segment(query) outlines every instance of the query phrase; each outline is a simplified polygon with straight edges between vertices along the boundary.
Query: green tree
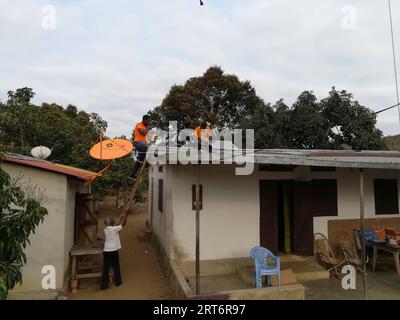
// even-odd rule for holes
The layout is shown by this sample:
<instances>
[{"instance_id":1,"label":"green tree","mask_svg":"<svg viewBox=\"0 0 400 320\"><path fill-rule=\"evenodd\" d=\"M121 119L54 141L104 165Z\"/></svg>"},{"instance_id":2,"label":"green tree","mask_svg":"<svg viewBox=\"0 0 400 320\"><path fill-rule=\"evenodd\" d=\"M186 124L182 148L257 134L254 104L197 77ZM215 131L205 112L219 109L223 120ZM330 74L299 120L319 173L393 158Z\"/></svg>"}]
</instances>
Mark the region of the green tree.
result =
<instances>
[{"instance_id":1,"label":"green tree","mask_svg":"<svg viewBox=\"0 0 400 320\"><path fill-rule=\"evenodd\" d=\"M328 97L324 99L320 103L323 115L327 123L327 133L330 143L330 147L335 149L340 148L346 145L350 146L355 150L383 150L388 148L384 141L382 131L376 128L376 116L372 110L360 105L359 102L354 100L352 94L344 90L338 92L334 87Z\"/></svg>"},{"instance_id":2,"label":"green tree","mask_svg":"<svg viewBox=\"0 0 400 320\"><path fill-rule=\"evenodd\" d=\"M202 76L189 79L184 85L173 85L169 92L160 105L149 112L153 123L160 128L166 129L169 121L178 121L178 129L189 128L193 128L198 125L200 121L206 121L210 122L212 126L220 129L227 128L238 128L243 120L250 117L263 102L256 94L255 90L251 85L249 81L241 81L236 75L226 74L221 67L213 66L208 69Z\"/></svg>"},{"instance_id":3,"label":"green tree","mask_svg":"<svg viewBox=\"0 0 400 320\"><path fill-rule=\"evenodd\" d=\"M259 107L252 117L241 122L242 126L247 129L251 128L255 129L255 148L280 148L303 149L341 149L368 150L383 150L387 149L382 132L376 128L376 117L373 111L359 104L350 93L333 89L327 98L318 101L312 91L304 91L290 108L280 99L272 108L272 115L269 107Z\"/></svg>"},{"instance_id":4,"label":"green tree","mask_svg":"<svg viewBox=\"0 0 400 320\"><path fill-rule=\"evenodd\" d=\"M290 148L299 149L322 149L328 147L328 139L327 135L326 122L321 111L321 107L312 91L306 91L301 93L297 100L289 111L288 139L287 143Z\"/></svg>"},{"instance_id":5,"label":"green tree","mask_svg":"<svg viewBox=\"0 0 400 320\"><path fill-rule=\"evenodd\" d=\"M275 148L277 145L277 135L275 130L274 111L270 105L259 104L256 109L253 116L250 118L245 119L241 121L241 127L244 129L255 129L255 145L259 148Z\"/></svg>"},{"instance_id":6,"label":"green tree","mask_svg":"<svg viewBox=\"0 0 400 320\"><path fill-rule=\"evenodd\" d=\"M8 99L6 104L0 104L0 138L2 141L7 140L8 145L12 146L12 148L21 152L25 152L27 149L27 140L30 131L33 118L33 114L29 112L31 106L30 102L35 94L31 88L21 88L14 91L8 91Z\"/></svg>"},{"instance_id":7,"label":"green tree","mask_svg":"<svg viewBox=\"0 0 400 320\"><path fill-rule=\"evenodd\" d=\"M290 115L289 108L284 102L282 98L275 103L272 107L274 111L274 115L273 119L274 123L275 143L274 148L291 148L290 125ZM257 136L257 131L256 134Z\"/></svg>"},{"instance_id":8,"label":"green tree","mask_svg":"<svg viewBox=\"0 0 400 320\"><path fill-rule=\"evenodd\" d=\"M101 132L105 131L107 127L107 123L97 113L87 113L83 111L79 111L76 106L69 105L65 108L54 103L51 104L43 103L39 106L31 104L30 100L35 95L31 88L22 88L15 91L9 91L7 103L0 105L0 148L5 151L29 155L32 148L41 145L48 146L52 151L52 155L47 159L49 160L89 170L96 171L100 169L101 164L90 157L88 152L92 145L98 141Z\"/></svg>"},{"instance_id":9,"label":"green tree","mask_svg":"<svg viewBox=\"0 0 400 320\"><path fill-rule=\"evenodd\" d=\"M21 188L11 181L10 176L0 168L0 300L6 299L9 290L13 288L18 282L22 284L22 275L21 270L26 261L24 250L29 242L29 236L42 221L47 213L47 209L41 206L40 201L33 196L26 193Z\"/></svg>"}]
</instances>

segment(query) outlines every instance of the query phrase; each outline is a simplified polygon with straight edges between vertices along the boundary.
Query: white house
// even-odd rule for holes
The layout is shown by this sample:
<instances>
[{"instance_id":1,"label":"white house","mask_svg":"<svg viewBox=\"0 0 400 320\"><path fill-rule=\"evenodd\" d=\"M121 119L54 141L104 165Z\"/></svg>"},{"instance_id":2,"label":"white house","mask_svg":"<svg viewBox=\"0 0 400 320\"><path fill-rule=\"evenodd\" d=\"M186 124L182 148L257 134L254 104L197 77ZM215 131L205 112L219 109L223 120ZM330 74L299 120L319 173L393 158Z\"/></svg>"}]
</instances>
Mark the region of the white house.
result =
<instances>
[{"instance_id":1,"label":"white house","mask_svg":"<svg viewBox=\"0 0 400 320\"><path fill-rule=\"evenodd\" d=\"M337 220L358 219L360 215L360 176L363 175L365 219L399 217L400 152L374 152L295 150L264 150L246 154L246 159L254 164L254 170L250 175L240 176L235 174L236 165L232 164L169 164L164 154L158 157L166 163L152 165L149 172L150 186L150 201L149 210L154 232L169 259L180 262L195 261L195 185L199 182L201 186L200 243L200 260L215 260L248 257L251 248L260 245L268 248L277 253L290 251L297 255L313 255L313 233L320 232L328 236L328 221Z\"/></svg>"},{"instance_id":2,"label":"white house","mask_svg":"<svg viewBox=\"0 0 400 320\"><path fill-rule=\"evenodd\" d=\"M87 171L25 156L8 154L0 164L1 168L7 172L14 179L19 179L24 185L35 186L41 192L43 199L43 206L47 208L48 214L45 218L43 223L38 226L35 233L30 236L31 245L28 245L25 251L27 258L27 263L23 270L23 284L19 285L11 292L11 296L33 298L37 293L39 297L43 297L42 280L42 268L47 265L54 266L56 273L56 291L60 291L66 288L69 275L70 265L69 251L74 243L75 227L75 203L76 193L90 193L90 187L84 186L84 182L91 178L94 173Z\"/></svg>"}]
</instances>

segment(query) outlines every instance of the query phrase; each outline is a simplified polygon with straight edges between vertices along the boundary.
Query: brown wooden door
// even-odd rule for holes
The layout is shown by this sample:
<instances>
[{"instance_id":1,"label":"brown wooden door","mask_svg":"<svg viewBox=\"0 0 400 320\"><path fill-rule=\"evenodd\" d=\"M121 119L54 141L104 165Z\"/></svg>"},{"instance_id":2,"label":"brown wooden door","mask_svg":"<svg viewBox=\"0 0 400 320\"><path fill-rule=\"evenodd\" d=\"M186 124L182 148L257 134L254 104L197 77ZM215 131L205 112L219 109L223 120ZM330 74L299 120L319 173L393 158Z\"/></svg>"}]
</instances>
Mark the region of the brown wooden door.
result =
<instances>
[{"instance_id":1,"label":"brown wooden door","mask_svg":"<svg viewBox=\"0 0 400 320\"><path fill-rule=\"evenodd\" d=\"M294 254L303 255L314 255L313 233L313 218L320 216L337 216L337 181L333 179L331 180L313 180L309 182L293 182L292 211L292 250Z\"/></svg>"},{"instance_id":2,"label":"brown wooden door","mask_svg":"<svg viewBox=\"0 0 400 320\"><path fill-rule=\"evenodd\" d=\"M299 255L313 255L313 223L311 182L293 182L292 208L292 227L291 244L293 253Z\"/></svg>"},{"instance_id":3,"label":"brown wooden door","mask_svg":"<svg viewBox=\"0 0 400 320\"><path fill-rule=\"evenodd\" d=\"M274 254L278 254L279 249L278 244L278 222L277 218L278 210L278 185L277 181L271 181L261 180L260 183L260 245L271 250Z\"/></svg>"},{"instance_id":4,"label":"brown wooden door","mask_svg":"<svg viewBox=\"0 0 400 320\"><path fill-rule=\"evenodd\" d=\"M75 226L75 244L86 244L95 242L97 240L98 212L98 196L91 194L76 193Z\"/></svg>"}]
</instances>

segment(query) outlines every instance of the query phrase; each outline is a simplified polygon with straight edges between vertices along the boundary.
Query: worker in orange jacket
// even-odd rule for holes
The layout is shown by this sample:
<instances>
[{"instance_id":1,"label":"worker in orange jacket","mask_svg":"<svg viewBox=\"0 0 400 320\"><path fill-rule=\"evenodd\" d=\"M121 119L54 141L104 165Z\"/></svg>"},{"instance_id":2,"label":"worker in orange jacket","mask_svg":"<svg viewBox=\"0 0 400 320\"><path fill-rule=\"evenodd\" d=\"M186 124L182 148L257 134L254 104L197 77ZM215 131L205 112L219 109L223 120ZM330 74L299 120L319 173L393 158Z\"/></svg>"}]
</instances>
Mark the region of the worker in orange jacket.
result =
<instances>
[{"instance_id":1,"label":"worker in orange jacket","mask_svg":"<svg viewBox=\"0 0 400 320\"><path fill-rule=\"evenodd\" d=\"M134 181L136 180L136 176L142 164L145 159L147 150L148 149L147 136L150 126L150 116L144 115L141 122L137 123L134 130L134 145L135 149L139 154L137 160L129 178Z\"/></svg>"},{"instance_id":2,"label":"worker in orange jacket","mask_svg":"<svg viewBox=\"0 0 400 320\"><path fill-rule=\"evenodd\" d=\"M194 131L195 137L198 143L198 148L200 151L202 144L208 146L210 153L212 150L212 146L211 148L210 141L211 133L212 133L211 129L206 122L201 122L200 126L196 128L195 129Z\"/></svg>"}]
</instances>

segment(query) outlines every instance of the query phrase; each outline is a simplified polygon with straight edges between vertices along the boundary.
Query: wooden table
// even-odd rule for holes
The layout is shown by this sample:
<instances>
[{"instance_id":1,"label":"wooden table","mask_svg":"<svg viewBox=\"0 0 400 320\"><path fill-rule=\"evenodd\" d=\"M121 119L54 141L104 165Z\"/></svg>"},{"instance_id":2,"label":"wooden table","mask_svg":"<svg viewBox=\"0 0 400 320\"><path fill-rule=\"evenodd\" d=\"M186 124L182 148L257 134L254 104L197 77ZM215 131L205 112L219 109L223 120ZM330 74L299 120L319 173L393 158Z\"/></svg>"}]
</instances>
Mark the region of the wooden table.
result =
<instances>
[{"instance_id":1,"label":"wooden table","mask_svg":"<svg viewBox=\"0 0 400 320\"><path fill-rule=\"evenodd\" d=\"M74 292L78 287L78 279L85 278L93 278L102 276L102 272L81 273L77 274L78 264L77 258L81 256L98 255L103 255L103 244L90 244L86 245L75 245L71 248L70 253L72 260L71 273L71 287Z\"/></svg>"},{"instance_id":2,"label":"wooden table","mask_svg":"<svg viewBox=\"0 0 400 320\"><path fill-rule=\"evenodd\" d=\"M373 247L373 258L372 271L374 271L378 255L378 252L381 251L387 252L392 254L395 262L396 268L398 275L400 275L400 263L399 259L400 251L400 247L395 247L387 245L386 244L373 242L372 241L370 242Z\"/></svg>"}]
</instances>

